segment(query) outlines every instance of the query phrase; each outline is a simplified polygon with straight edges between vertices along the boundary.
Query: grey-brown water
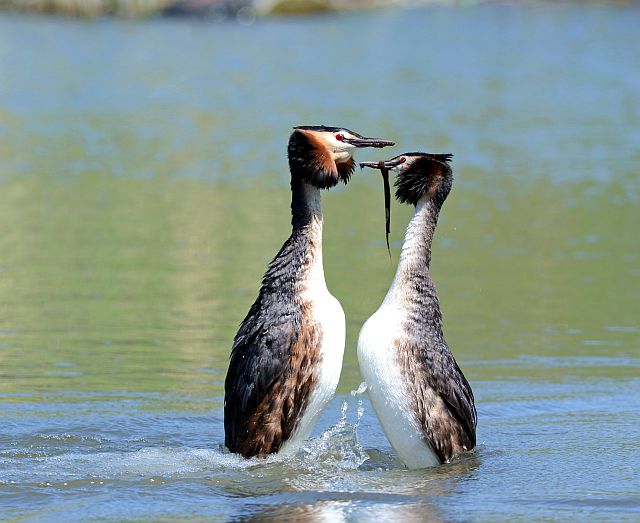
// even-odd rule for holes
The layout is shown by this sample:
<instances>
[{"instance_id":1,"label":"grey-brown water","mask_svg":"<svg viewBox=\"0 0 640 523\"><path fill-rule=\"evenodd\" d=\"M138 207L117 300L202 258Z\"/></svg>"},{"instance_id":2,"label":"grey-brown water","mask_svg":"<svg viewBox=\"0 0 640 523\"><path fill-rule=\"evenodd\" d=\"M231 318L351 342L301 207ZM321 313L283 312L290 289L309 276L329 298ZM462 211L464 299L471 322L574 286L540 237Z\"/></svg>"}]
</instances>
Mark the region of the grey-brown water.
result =
<instances>
[{"instance_id":1,"label":"grey-brown water","mask_svg":"<svg viewBox=\"0 0 640 523\"><path fill-rule=\"evenodd\" d=\"M636 520L640 517L640 243L637 229L640 222L640 39L638 6L594 5L545 5L387 10L335 16L266 20L253 25L69 20L1 15L0 31L0 515L7 521L285 520L367 521ZM480 445L474 455L434 470L408 471L396 460L360 388L354 344L362 322L378 307L392 277L410 209L393 204L391 262L386 251L381 180L371 172L356 173L349 187L325 194L325 268L329 288L342 301L349 322L342 384L304 451L293 461L244 462L221 451L223 382L232 338L257 291L262 272L290 231L286 140L293 124L345 125L361 133L396 139L398 146L384 157L415 149L454 153L455 186L445 205L434 245L432 271L440 293L447 339L477 394ZM380 151L364 151L357 159L379 160Z\"/></svg>"}]
</instances>

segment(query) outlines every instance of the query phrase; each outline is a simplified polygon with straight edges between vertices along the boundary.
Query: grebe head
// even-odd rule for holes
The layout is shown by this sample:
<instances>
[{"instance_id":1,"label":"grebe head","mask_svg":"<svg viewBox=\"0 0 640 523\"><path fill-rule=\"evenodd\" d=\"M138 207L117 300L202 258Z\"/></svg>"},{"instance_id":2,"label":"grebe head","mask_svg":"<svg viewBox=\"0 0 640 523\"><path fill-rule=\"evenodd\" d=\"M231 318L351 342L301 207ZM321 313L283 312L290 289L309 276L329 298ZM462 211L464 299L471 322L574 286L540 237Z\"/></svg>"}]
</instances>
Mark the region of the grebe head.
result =
<instances>
[{"instance_id":1,"label":"grebe head","mask_svg":"<svg viewBox=\"0 0 640 523\"><path fill-rule=\"evenodd\" d=\"M300 177L305 181L321 189L327 189L334 186L339 182L347 183L355 167L353 156L356 149L362 147L373 147L378 148L395 145L391 141L374 138L367 138L345 128L323 126L296 126L289 140L288 155L292 177Z\"/></svg>"},{"instance_id":2,"label":"grebe head","mask_svg":"<svg viewBox=\"0 0 640 523\"><path fill-rule=\"evenodd\" d=\"M450 191L453 179L452 170L449 163L452 158L453 154L435 154L420 152L409 152L397 156L389 160L377 162L361 162L359 166L391 171L396 174L396 197L400 202L416 205L421 198L433 199L440 208Z\"/></svg>"}]
</instances>

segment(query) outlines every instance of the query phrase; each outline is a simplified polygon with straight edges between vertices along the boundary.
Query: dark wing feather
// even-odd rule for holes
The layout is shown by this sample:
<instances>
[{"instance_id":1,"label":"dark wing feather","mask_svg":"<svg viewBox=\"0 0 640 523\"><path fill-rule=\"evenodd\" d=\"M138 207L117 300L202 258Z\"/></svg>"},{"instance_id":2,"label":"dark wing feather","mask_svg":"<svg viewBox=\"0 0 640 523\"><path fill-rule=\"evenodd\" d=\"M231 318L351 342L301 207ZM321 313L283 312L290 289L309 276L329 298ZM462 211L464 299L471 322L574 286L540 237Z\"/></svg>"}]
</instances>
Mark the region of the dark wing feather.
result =
<instances>
[{"instance_id":1,"label":"dark wing feather","mask_svg":"<svg viewBox=\"0 0 640 523\"><path fill-rule=\"evenodd\" d=\"M295 230L267 268L258 297L250 309L234 340L225 386L224 424L225 428L225 444L229 450L247 457L277 452L294 431L315 384L315 369L318 363L321 332L314 321L310 305L299 301L296 292L296 283L304 269L309 240L307 236Z\"/></svg>"},{"instance_id":2,"label":"dark wing feather","mask_svg":"<svg viewBox=\"0 0 640 523\"><path fill-rule=\"evenodd\" d=\"M441 354L442 365L432 372L431 376L433 388L438 392L450 411L458 421L464 431L466 438L465 446L469 450L475 447L476 441L477 414L475 406L473 393L470 385L445 343L443 341L445 349Z\"/></svg>"},{"instance_id":3,"label":"dark wing feather","mask_svg":"<svg viewBox=\"0 0 640 523\"><path fill-rule=\"evenodd\" d=\"M249 440L256 437L247 429L252 416L281 380L288 367L292 346L296 341L300 326L300 316L294 305L285 303L279 304L272 302L261 293L242 324L235 338L225 384L225 445L233 452L238 452L244 455L251 453ZM262 449L259 454L271 453L272 449Z\"/></svg>"},{"instance_id":4,"label":"dark wing feather","mask_svg":"<svg viewBox=\"0 0 640 523\"><path fill-rule=\"evenodd\" d=\"M413 323L413 329L407 329L405 338L398 341L398 357L407 379L410 393L413 399L417 420L426 440L442 462L448 461L458 452L464 449L469 450L475 447L477 418L472 389L459 367L442 336L441 329Z\"/></svg>"}]
</instances>

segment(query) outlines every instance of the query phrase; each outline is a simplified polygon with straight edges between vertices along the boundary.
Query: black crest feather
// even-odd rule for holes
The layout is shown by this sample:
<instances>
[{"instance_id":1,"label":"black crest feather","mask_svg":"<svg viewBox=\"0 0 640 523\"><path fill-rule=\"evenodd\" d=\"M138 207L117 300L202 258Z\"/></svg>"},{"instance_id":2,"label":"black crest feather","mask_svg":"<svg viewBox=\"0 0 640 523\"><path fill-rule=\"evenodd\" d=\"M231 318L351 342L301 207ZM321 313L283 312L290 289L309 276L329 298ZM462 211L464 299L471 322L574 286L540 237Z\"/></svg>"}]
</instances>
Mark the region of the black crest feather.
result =
<instances>
[{"instance_id":1,"label":"black crest feather","mask_svg":"<svg viewBox=\"0 0 640 523\"><path fill-rule=\"evenodd\" d=\"M435 154L416 152L406 154L406 156L418 156L406 170L399 174L395 182L396 192L396 198L402 203L416 205L419 199L429 193L440 207L450 191L452 182L452 170L448 162L452 159L453 154Z\"/></svg>"}]
</instances>

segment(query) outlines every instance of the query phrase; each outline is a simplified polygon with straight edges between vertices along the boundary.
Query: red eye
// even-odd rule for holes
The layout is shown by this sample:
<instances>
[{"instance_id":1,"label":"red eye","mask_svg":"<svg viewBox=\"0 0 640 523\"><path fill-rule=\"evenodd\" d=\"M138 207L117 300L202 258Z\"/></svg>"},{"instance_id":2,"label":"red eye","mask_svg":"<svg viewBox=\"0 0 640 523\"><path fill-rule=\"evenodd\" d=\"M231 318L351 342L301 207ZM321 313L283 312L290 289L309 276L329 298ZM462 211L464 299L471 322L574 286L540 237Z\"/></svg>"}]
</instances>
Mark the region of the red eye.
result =
<instances>
[{"instance_id":1,"label":"red eye","mask_svg":"<svg viewBox=\"0 0 640 523\"><path fill-rule=\"evenodd\" d=\"M335 135L336 140L341 141L341 142L344 141L344 135L339 133Z\"/></svg>"},{"instance_id":2,"label":"red eye","mask_svg":"<svg viewBox=\"0 0 640 523\"><path fill-rule=\"evenodd\" d=\"M401 164L406 162L406 158L405 157L401 157L399 161L400 161Z\"/></svg>"}]
</instances>

